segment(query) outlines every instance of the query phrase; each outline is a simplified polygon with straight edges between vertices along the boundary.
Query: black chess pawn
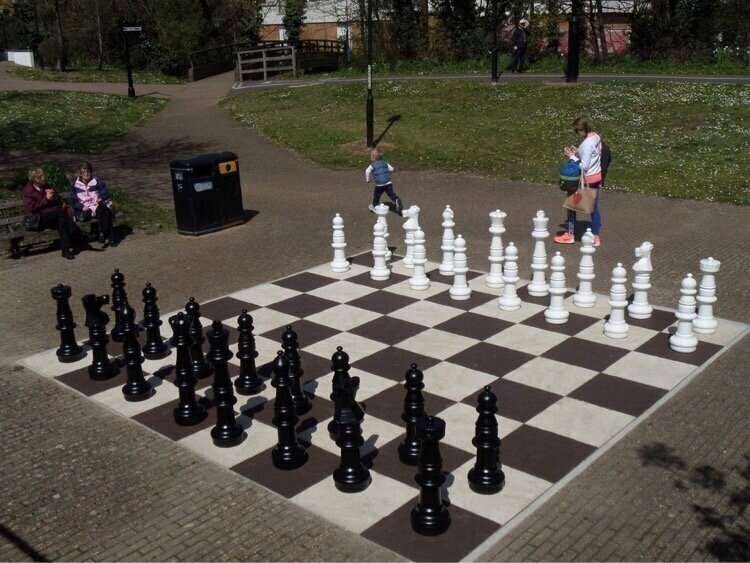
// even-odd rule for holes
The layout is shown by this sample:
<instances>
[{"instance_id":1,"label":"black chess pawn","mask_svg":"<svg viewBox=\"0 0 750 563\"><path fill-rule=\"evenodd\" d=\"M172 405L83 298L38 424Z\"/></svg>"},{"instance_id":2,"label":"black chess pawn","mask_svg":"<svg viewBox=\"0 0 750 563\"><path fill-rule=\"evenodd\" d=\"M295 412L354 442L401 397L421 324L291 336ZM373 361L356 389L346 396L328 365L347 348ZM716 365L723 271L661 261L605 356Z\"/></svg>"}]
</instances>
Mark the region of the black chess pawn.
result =
<instances>
[{"instance_id":1,"label":"black chess pawn","mask_svg":"<svg viewBox=\"0 0 750 563\"><path fill-rule=\"evenodd\" d=\"M158 299L156 289L148 282L142 292L144 305L143 312L143 320L141 324L146 332L146 342L142 350L145 357L150 360L154 360L166 357L170 354L170 349L168 345L162 338L160 332L160 327L162 324L158 307L156 303Z\"/></svg>"},{"instance_id":2,"label":"black chess pawn","mask_svg":"<svg viewBox=\"0 0 750 563\"><path fill-rule=\"evenodd\" d=\"M500 457L500 450L501 442L498 431L498 423L495 415L498 411L497 404L497 397L491 390L489 386L485 386L483 390L479 395L476 409L479 414L475 426L475 436L471 442L477 449L477 455L475 464L468 474L469 486L475 492L482 494L493 494L501 491L505 483L505 476L501 468Z\"/></svg>"},{"instance_id":3,"label":"black chess pawn","mask_svg":"<svg viewBox=\"0 0 750 563\"><path fill-rule=\"evenodd\" d=\"M154 394L154 390L150 383L145 380L142 368L144 358L138 341L135 323L135 310L126 303L123 307L122 313L123 329L123 355L126 366L127 382L121 389L125 400L133 402L145 400L149 398Z\"/></svg>"},{"instance_id":4,"label":"black chess pawn","mask_svg":"<svg viewBox=\"0 0 750 563\"><path fill-rule=\"evenodd\" d=\"M122 317L121 313L123 305L127 302L127 295L125 289L125 276L116 268L111 276L112 298L112 304L111 308L114 313L115 322L110 334L113 341L118 342L122 342L123 338Z\"/></svg>"},{"instance_id":5,"label":"black chess pawn","mask_svg":"<svg viewBox=\"0 0 750 563\"><path fill-rule=\"evenodd\" d=\"M350 367L348 354L344 352L342 347L338 346L331 359L331 368L333 371L331 400L334 404L334 415L327 427L331 439L335 441L338 433L338 421L340 417L341 404L338 401L341 396L337 390L346 388L351 378L349 374ZM353 396L356 400L356 394L358 387L352 387Z\"/></svg>"},{"instance_id":6,"label":"black chess pawn","mask_svg":"<svg viewBox=\"0 0 750 563\"><path fill-rule=\"evenodd\" d=\"M336 443L341 451L341 457L340 464L333 474L334 483L337 489L343 492L350 493L361 492L369 486L372 480L369 470L361 463L360 448L364 442L361 425L364 417L364 412L362 408L354 399L354 392L359 386L359 377L353 377L342 386L335 390L340 396L337 402L340 406L339 417L337 421L338 432Z\"/></svg>"},{"instance_id":7,"label":"black chess pawn","mask_svg":"<svg viewBox=\"0 0 750 563\"><path fill-rule=\"evenodd\" d=\"M202 379L210 376L212 372L212 367L205 359L203 351L203 344L205 341L202 325L200 321L201 315L200 310L200 306L194 297L190 297L189 301L184 308L189 322L190 334L194 340L190 350L192 362L193 375L198 379Z\"/></svg>"},{"instance_id":8,"label":"black chess pawn","mask_svg":"<svg viewBox=\"0 0 750 563\"><path fill-rule=\"evenodd\" d=\"M173 336L169 343L176 348L176 364L175 368L176 376L175 384L178 388L179 394L179 401L173 412L175 422L180 425L193 425L201 422L206 418L207 413L203 405L196 400L195 387L197 381L193 373L191 358L191 347L193 340L190 334L190 324L184 313L181 312L169 318L169 323L173 332Z\"/></svg>"},{"instance_id":9,"label":"black chess pawn","mask_svg":"<svg viewBox=\"0 0 750 563\"><path fill-rule=\"evenodd\" d=\"M404 408L401 418L406 424L406 435L403 441L398 445L398 452L401 462L408 465L417 465L420 448L420 442L417 436L416 424L419 419L425 416L425 400L422 390L425 386L423 382L423 373L417 368L417 364L411 364L411 368L406 372L404 386L407 391L404 401Z\"/></svg>"},{"instance_id":10,"label":"black chess pawn","mask_svg":"<svg viewBox=\"0 0 750 563\"><path fill-rule=\"evenodd\" d=\"M439 442L445 435L445 422L437 417L425 416L417 421L417 435L421 442L421 446L418 463L418 471L415 480L420 487L420 500L411 513L412 528L419 534L433 536L441 534L447 530L450 525L450 515L442 500L441 488L446 479L442 471L442 460L439 448Z\"/></svg>"},{"instance_id":11,"label":"black chess pawn","mask_svg":"<svg viewBox=\"0 0 750 563\"><path fill-rule=\"evenodd\" d=\"M60 347L56 350L56 355L59 361L63 363L68 363L77 361L83 358L84 353L82 347L76 342L75 333L76 324L74 321L73 314L69 302L72 293L70 286L59 284L51 289L51 294L57 303L56 321L57 320L56 328L60 333Z\"/></svg>"},{"instance_id":12,"label":"black chess pawn","mask_svg":"<svg viewBox=\"0 0 750 563\"><path fill-rule=\"evenodd\" d=\"M89 377L94 380L105 380L116 376L119 372L117 365L108 358L107 345L109 340L106 329L109 318L100 308L109 303L109 295L98 296L91 293L83 296L82 301L86 314L85 326L89 329L89 338L88 343L92 349L92 362L88 369Z\"/></svg>"},{"instance_id":13,"label":"black chess pawn","mask_svg":"<svg viewBox=\"0 0 750 563\"><path fill-rule=\"evenodd\" d=\"M228 332L219 321L214 321L211 329L207 334L209 342L209 358L214 366L213 400L216 410L216 424L211 431L211 436L214 444L219 447L232 447L238 445L245 439L246 435L242 426L236 422L233 406L237 401L233 393L233 389L227 366L228 360L234 356L228 346Z\"/></svg>"},{"instance_id":14,"label":"black chess pawn","mask_svg":"<svg viewBox=\"0 0 750 563\"><path fill-rule=\"evenodd\" d=\"M240 361L240 373L234 383L235 388L238 394L245 395L253 395L265 389L265 385L262 378L258 375L255 361L258 356L255 343L253 320L245 308L237 319L239 336L238 337L238 351L236 356Z\"/></svg>"},{"instance_id":15,"label":"black chess pawn","mask_svg":"<svg viewBox=\"0 0 750 563\"><path fill-rule=\"evenodd\" d=\"M295 427L299 419L295 412L291 391L292 378L288 361L284 355L283 351L279 351L272 365L274 376L271 384L276 388L276 395L274 403L274 416L272 421L278 430L278 442L272 451L272 460L275 467L284 470L291 470L302 466L308 460L308 454L297 438Z\"/></svg>"},{"instance_id":16,"label":"black chess pawn","mask_svg":"<svg viewBox=\"0 0 750 563\"><path fill-rule=\"evenodd\" d=\"M301 379L303 372L299 350L299 346L297 333L288 325L282 336L282 346L285 356L289 362L292 379L292 385L291 389L296 415L302 415L308 412L312 406L310 399L303 392L301 386Z\"/></svg>"}]
</instances>

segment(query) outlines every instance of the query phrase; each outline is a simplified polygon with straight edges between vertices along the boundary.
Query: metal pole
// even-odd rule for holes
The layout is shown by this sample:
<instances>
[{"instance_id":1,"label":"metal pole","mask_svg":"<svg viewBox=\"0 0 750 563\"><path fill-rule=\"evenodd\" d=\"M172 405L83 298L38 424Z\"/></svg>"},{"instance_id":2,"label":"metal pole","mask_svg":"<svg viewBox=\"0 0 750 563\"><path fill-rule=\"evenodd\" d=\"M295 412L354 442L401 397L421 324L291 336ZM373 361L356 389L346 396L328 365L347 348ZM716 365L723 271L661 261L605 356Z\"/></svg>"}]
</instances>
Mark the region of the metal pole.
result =
<instances>
[{"instance_id":1,"label":"metal pole","mask_svg":"<svg viewBox=\"0 0 750 563\"><path fill-rule=\"evenodd\" d=\"M493 0L493 13L492 20L493 30L492 43L491 60L492 82L494 83L498 82L499 77L498 68L498 33L497 29L498 25L498 12L499 0Z\"/></svg>"},{"instance_id":2,"label":"metal pole","mask_svg":"<svg viewBox=\"0 0 750 563\"><path fill-rule=\"evenodd\" d=\"M568 51L565 82L577 82L579 73L580 55L580 41L579 26L580 4L580 0L573 0L571 6L571 12L568 18Z\"/></svg>"},{"instance_id":3,"label":"metal pole","mask_svg":"<svg viewBox=\"0 0 750 563\"><path fill-rule=\"evenodd\" d=\"M373 34L372 25L372 4L373 0L368 0L367 17L367 82L367 103L366 108L367 146L371 149L374 145L374 126L373 122L374 116L372 81Z\"/></svg>"},{"instance_id":4,"label":"metal pole","mask_svg":"<svg viewBox=\"0 0 750 563\"><path fill-rule=\"evenodd\" d=\"M132 74L132 68L130 59L129 48L128 32L123 32L125 40L125 52L126 66L128 82L128 96L134 99L135 95Z\"/></svg>"}]
</instances>

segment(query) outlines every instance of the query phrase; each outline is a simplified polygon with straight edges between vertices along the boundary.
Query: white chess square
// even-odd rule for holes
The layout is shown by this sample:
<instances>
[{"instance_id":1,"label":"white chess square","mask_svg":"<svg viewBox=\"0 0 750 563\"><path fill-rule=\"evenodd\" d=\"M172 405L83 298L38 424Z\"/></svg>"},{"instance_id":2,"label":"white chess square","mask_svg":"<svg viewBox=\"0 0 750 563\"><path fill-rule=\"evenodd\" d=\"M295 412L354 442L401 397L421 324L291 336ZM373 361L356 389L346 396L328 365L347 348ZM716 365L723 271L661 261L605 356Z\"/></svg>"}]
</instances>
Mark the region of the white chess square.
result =
<instances>
[{"instance_id":1,"label":"white chess square","mask_svg":"<svg viewBox=\"0 0 750 563\"><path fill-rule=\"evenodd\" d=\"M480 342L475 339L435 329L429 329L400 342L395 347L442 360L452 356Z\"/></svg>"},{"instance_id":2,"label":"white chess square","mask_svg":"<svg viewBox=\"0 0 750 563\"><path fill-rule=\"evenodd\" d=\"M307 293L314 296L340 303L346 303L377 291L376 289L363 285L353 283L346 281L339 281L334 283L321 287Z\"/></svg>"},{"instance_id":3,"label":"white chess square","mask_svg":"<svg viewBox=\"0 0 750 563\"><path fill-rule=\"evenodd\" d=\"M168 403L177 398L178 394L177 388L169 382L155 376L151 376L145 378L153 387L156 393L146 400L134 402L125 401L122 391L122 386L117 386L93 395L90 398L99 402L107 406L117 412L127 417L131 417L161 405Z\"/></svg>"},{"instance_id":4,"label":"white chess square","mask_svg":"<svg viewBox=\"0 0 750 563\"><path fill-rule=\"evenodd\" d=\"M255 344L258 355L256 359L256 368L274 360L277 356L277 352L281 349L281 343L261 336L255 336ZM230 361L239 366L240 362L235 356ZM236 351L236 345L233 346L235 353Z\"/></svg>"},{"instance_id":5,"label":"white chess square","mask_svg":"<svg viewBox=\"0 0 750 563\"><path fill-rule=\"evenodd\" d=\"M564 397L531 419L525 424L558 434L598 447L602 445L634 419L633 416L567 397Z\"/></svg>"},{"instance_id":6,"label":"white chess square","mask_svg":"<svg viewBox=\"0 0 750 563\"><path fill-rule=\"evenodd\" d=\"M341 304L315 314L306 317L306 320L343 331L347 331L351 329L376 319L383 315L375 312L345 304Z\"/></svg>"},{"instance_id":7,"label":"white chess square","mask_svg":"<svg viewBox=\"0 0 750 563\"><path fill-rule=\"evenodd\" d=\"M519 323L536 314L545 309L544 306L528 302L522 302L521 308L515 311L506 311L499 308L499 299L494 299L471 310L470 312L504 320L515 323Z\"/></svg>"},{"instance_id":8,"label":"white chess square","mask_svg":"<svg viewBox=\"0 0 750 563\"><path fill-rule=\"evenodd\" d=\"M482 273L480 276L476 277L468 282L469 287L474 291L476 291L492 295L499 297L503 290L502 288L496 289L491 288L487 286L485 282L486 278L486 273Z\"/></svg>"},{"instance_id":9,"label":"white chess square","mask_svg":"<svg viewBox=\"0 0 750 563\"><path fill-rule=\"evenodd\" d=\"M594 307L579 307L574 304L572 295L563 300L567 310L570 312L599 319L604 319L610 312L610 307L608 304L608 297L600 294L595 294L596 300Z\"/></svg>"},{"instance_id":10,"label":"white chess square","mask_svg":"<svg viewBox=\"0 0 750 563\"><path fill-rule=\"evenodd\" d=\"M494 335L486 340L488 343L516 350L535 355L540 355L561 343L569 338L567 335L521 324L514 324L514 325ZM492 302L496 307L496 302Z\"/></svg>"},{"instance_id":11,"label":"white chess square","mask_svg":"<svg viewBox=\"0 0 750 563\"><path fill-rule=\"evenodd\" d=\"M545 358L537 357L505 375L503 379L512 381L561 395L567 395L599 374L595 371Z\"/></svg>"},{"instance_id":12,"label":"white chess square","mask_svg":"<svg viewBox=\"0 0 750 563\"><path fill-rule=\"evenodd\" d=\"M603 344L631 350L635 350L659 333L656 331L632 325L629 326L627 337L618 339L609 337L604 334L604 330L605 320L600 320L574 336L576 337Z\"/></svg>"},{"instance_id":13,"label":"white chess square","mask_svg":"<svg viewBox=\"0 0 750 563\"><path fill-rule=\"evenodd\" d=\"M604 373L632 381L664 389L669 391L697 368L695 366L634 351L628 354L607 368Z\"/></svg>"},{"instance_id":14,"label":"white chess square","mask_svg":"<svg viewBox=\"0 0 750 563\"><path fill-rule=\"evenodd\" d=\"M254 334L264 333L272 329L292 324L300 318L284 313L266 308L261 308L248 313L253 317ZM237 326L236 318L228 321L227 325L236 328Z\"/></svg>"},{"instance_id":15,"label":"white chess square","mask_svg":"<svg viewBox=\"0 0 750 563\"><path fill-rule=\"evenodd\" d=\"M351 368L348 374L352 377L356 376L360 378L360 386L356 397L358 401L364 401L397 384L395 381L366 372L355 368ZM304 390L316 396L321 396L327 399L332 391L333 373L331 372L324 376L307 382L303 386Z\"/></svg>"},{"instance_id":16,"label":"white chess square","mask_svg":"<svg viewBox=\"0 0 750 563\"><path fill-rule=\"evenodd\" d=\"M149 373L154 373L167 366L174 365L176 364L176 349L170 347L169 354L163 358L155 360L144 359L142 366L143 371Z\"/></svg>"},{"instance_id":17,"label":"white chess square","mask_svg":"<svg viewBox=\"0 0 750 563\"><path fill-rule=\"evenodd\" d=\"M365 357L375 353L388 347L388 345L383 343L377 342L370 339L346 332L343 332L311 345L304 347L304 351L317 355L326 359L330 359L338 346L342 346L344 350L350 357L350 363L355 362Z\"/></svg>"},{"instance_id":18,"label":"white chess square","mask_svg":"<svg viewBox=\"0 0 750 563\"><path fill-rule=\"evenodd\" d=\"M42 375L53 378L63 374L82 368L87 367L91 362L91 348L87 345L83 346L84 353L83 358L75 362L67 363L61 363L58 359L56 353L56 349L47 350L23 359L20 363Z\"/></svg>"},{"instance_id":19,"label":"white chess square","mask_svg":"<svg viewBox=\"0 0 750 563\"><path fill-rule=\"evenodd\" d=\"M403 259L390 263L393 274L394 273L411 277L413 273L413 268L407 268L404 264ZM424 265L426 274L439 268L439 263L428 261ZM450 279L452 284L452 278L447 278L443 276L436 277L432 275L432 279L439 282L441 277L443 280Z\"/></svg>"},{"instance_id":20,"label":"white chess square","mask_svg":"<svg viewBox=\"0 0 750 563\"><path fill-rule=\"evenodd\" d=\"M308 270L306 270L312 273L340 280L348 279L369 271L371 268L357 264L351 264L350 269L346 272L340 273L332 272L330 269L330 262Z\"/></svg>"},{"instance_id":21,"label":"white chess square","mask_svg":"<svg viewBox=\"0 0 750 563\"><path fill-rule=\"evenodd\" d=\"M225 467L231 467L272 447L277 443L277 429L253 420L243 415L238 415L235 420L242 425L248 435L241 444L231 447L219 447L214 444L210 434L212 427L207 428L181 439L178 443L211 460Z\"/></svg>"},{"instance_id":22,"label":"white chess square","mask_svg":"<svg viewBox=\"0 0 750 563\"><path fill-rule=\"evenodd\" d=\"M498 379L494 376L462 366L445 361L424 370L424 382L430 393L456 401L460 401L469 395L476 393L486 385L490 385Z\"/></svg>"},{"instance_id":23,"label":"white chess square","mask_svg":"<svg viewBox=\"0 0 750 563\"><path fill-rule=\"evenodd\" d=\"M456 403L436 415L446 421L446 435L442 441L455 447L476 455L476 447L472 445L472 440L475 434L475 425L478 415L476 409L463 403ZM499 429L499 436L503 438L521 426L522 423L496 415Z\"/></svg>"},{"instance_id":24,"label":"white chess square","mask_svg":"<svg viewBox=\"0 0 750 563\"><path fill-rule=\"evenodd\" d=\"M425 299L433 296L437 294L450 289L450 285L433 276L430 285L427 289L419 290L415 290L410 287L408 279L389 286L383 289L385 291L418 299Z\"/></svg>"},{"instance_id":25,"label":"white chess square","mask_svg":"<svg viewBox=\"0 0 750 563\"><path fill-rule=\"evenodd\" d=\"M296 296L302 294L298 291L268 283L238 291L227 296L264 307Z\"/></svg>"},{"instance_id":26,"label":"white chess square","mask_svg":"<svg viewBox=\"0 0 750 563\"><path fill-rule=\"evenodd\" d=\"M701 341L715 344L725 346L741 334L748 330L748 326L743 324L723 319L717 319L717 331L711 334L705 334L694 332L695 336Z\"/></svg>"},{"instance_id":27,"label":"white chess square","mask_svg":"<svg viewBox=\"0 0 750 563\"><path fill-rule=\"evenodd\" d=\"M429 327L433 327L464 313L462 310L455 307L445 306L426 301L418 301L392 312L387 315L402 320Z\"/></svg>"}]
</instances>

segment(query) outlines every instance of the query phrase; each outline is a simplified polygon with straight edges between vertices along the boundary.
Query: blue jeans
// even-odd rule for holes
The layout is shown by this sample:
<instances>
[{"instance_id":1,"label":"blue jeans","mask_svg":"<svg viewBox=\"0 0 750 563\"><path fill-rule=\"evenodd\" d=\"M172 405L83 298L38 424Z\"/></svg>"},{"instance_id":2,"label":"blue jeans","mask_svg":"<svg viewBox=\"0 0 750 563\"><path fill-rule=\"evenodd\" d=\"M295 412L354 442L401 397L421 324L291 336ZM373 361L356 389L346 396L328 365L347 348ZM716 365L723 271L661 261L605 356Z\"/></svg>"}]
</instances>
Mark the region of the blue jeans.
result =
<instances>
[{"instance_id":1,"label":"blue jeans","mask_svg":"<svg viewBox=\"0 0 750 563\"><path fill-rule=\"evenodd\" d=\"M392 201L396 204L397 210L399 213L402 209L402 203L398 195L394 192L392 182L384 185L379 186L375 186L373 197L373 206L377 206L380 202L381 196L385 192Z\"/></svg>"},{"instance_id":2,"label":"blue jeans","mask_svg":"<svg viewBox=\"0 0 750 563\"><path fill-rule=\"evenodd\" d=\"M591 229L593 234L599 236L602 222L599 208L599 202L598 191L591 217ZM569 233L573 234L575 229L576 217L576 212L568 209L567 214L567 229ZM598 190L601 184L599 181L598 183L593 183L587 184L590 188Z\"/></svg>"}]
</instances>

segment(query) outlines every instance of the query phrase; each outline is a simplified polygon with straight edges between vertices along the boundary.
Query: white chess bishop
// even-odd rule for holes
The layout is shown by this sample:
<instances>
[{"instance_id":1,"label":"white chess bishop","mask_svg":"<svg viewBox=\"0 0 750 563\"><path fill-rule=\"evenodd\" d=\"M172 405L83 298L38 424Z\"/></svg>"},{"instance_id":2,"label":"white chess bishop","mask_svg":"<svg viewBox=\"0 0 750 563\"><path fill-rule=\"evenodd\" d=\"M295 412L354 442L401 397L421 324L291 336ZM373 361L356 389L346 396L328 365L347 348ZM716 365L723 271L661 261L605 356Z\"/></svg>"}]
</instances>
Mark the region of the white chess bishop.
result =
<instances>
[{"instance_id":1,"label":"white chess bishop","mask_svg":"<svg viewBox=\"0 0 750 563\"><path fill-rule=\"evenodd\" d=\"M627 338L629 331L629 326L625 319L625 310L627 306L627 272L620 262L618 263L612 272L610 296L608 303L610 306L610 313L609 318L604 325L604 333L607 337L616 339Z\"/></svg>"},{"instance_id":2,"label":"white chess bishop","mask_svg":"<svg viewBox=\"0 0 750 563\"><path fill-rule=\"evenodd\" d=\"M414 267L413 261L414 233L420 228L418 219L419 217L420 207L413 205L408 209L404 209L402 212L402 216L407 218L407 220L404 224L403 227L405 231L405 244L406 248L405 255L402 262L405 267L410 269Z\"/></svg>"},{"instance_id":3,"label":"white chess bishop","mask_svg":"<svg viewBox=\"0 0 750 563\"><path fill-rule=\"evenodd\" d=\"M410 288L414 290L427 290L430 286L430 280L426 274L425 266L427 262L425 244L425 236L423 230L419 229L414 234L414 245L413 262L414 266L412 275L409 281Z\"/></svg>"},{"instance_id":4,"label":"white chess bishop","mask_svg":"<svg viewBox=\"0 0 750 563\"><path fill-rule=\"evenodd\" d=\"M346 258L345 251L346 245L344 231L344 222L339 213L337 213L333 220L333 239L332 246L334 250L334 255L333 260L330 264L330 268L332 272L339 273L347 272L350 268L350 264Z\"/></svg>"},{"instance_id":5,"label":"white chess bishop","mask_svg":"<svg viewBox=\"0 0 750 563\"><path fill-rule=\"evenodd\" d=\"M453 275L454 261L454 244L455 238L453 229L455 226L454 217L454 213L450 206L451 205L447 205L442 215L443 219L442 225L443 229L443 234L441 244L442 260L438 270L441 275L448 276Z\"/></svg>"},{"instance_id":6,"label":"white chess bishop","mask_svg":"<svg viewBox=\"0 0 750 563\"><path fill-rule=\"evenodd\" d=\"M632 284L634 297L627 309L629 316L635 319L647 319L651 317L653 309L648 300L648 291L651 287L650 280L650 276L653 269L651 261L651 253L653 249L653 244L649 242L645 242L635 249L635 255L637 259L632 268L634 272L634 279Z\"/></svg>"},{"instance_id":7,"label":"white chess bishop","mask_svg":"<svg viewBox=\"0 0 750 563\"><path fill-rule=\"evenodd\" d=\"M715 332L717 328L717 321L714 317L713 312L714 303L717 301L716 292L715 274L719 271L721 262L710 257L700 261L700 267L702 274L697 297L698 306L697 315L693 322L693 330L698 333L703 334L710 334Z\"/></svg>"},{"instance_id":8,"label":"white chess bishop","mask_svg":"<svg viewBox=\"0 0 750 563\"><path fill-rule=\"evenodd\" d=\"M386 242L384 236L384 229L382 223L376 222L374 226L374 238L372 254L373 254L374 265L370 272L371 279L378 281L384 281L389 279L391 273L386 263L385 257L386 253Z\"/></svg>"},{"instance_id":9,"label":"white chess bishop","mask_svg":"<svg viewBox=\"0 0 750 563\"><path fill-rule=\"evenodd\" d=\"M694 352L697 348L698 341L693 332L693 321L696 316L696 299L695 299L697 283L692 274L688 273L682 281L680 291L681 295L675 315L677 319L677 325L676 332L669 339L669 345L675 352L688 353Z\"/></svg>"},{"instance_id":10,"label":"white chess bishop","mask_svg":"<svg viewBox=\"0 0 750 563\"><path fill-rule=\"evenodd\" d=\"M489 257L489 271L485 278L485 285L490 288L497 289L502 289L504 285L503 276L503 271L504 253L503 248L502 235L506 230L504 223L507 214L498 209L489 213L491 225L489 231L491 234L491 241Z\"/></svg>"},{"instance_id":11,"label":"white chess bishop","mask_svg":"<svg viewBox=\"0 0 750 563\"><path fill-rule=\"evenodd\" d=\"M503 276L504 284L503 292L498 301L499 309L507 311L514 311L521 308L521 300L517 294L517 284L519 280L518 271L518 251L514 243L510 242L505 251L505 255L504 272Z\"/></svg>"},{"instance_id":12,"label":"white chess bishop","mask_svg":"<svg viewBox=\"0 0 750 563\"><path fill-rule=\"evenodd\" d=\"M386 254L385 258L388 262L392 257L392 253L388 246L389 230L388 232L387 216L389 212L389 207L382 203L374 207L374 212L378 218L377 221L383 225L384 229L384 237L386 241Z\"/></svg>"},{"instance_id":13,"label":"white chess bishop","mask_svg":"<svg viewBox=\"0 0 750 563\"><path fill-rule=\"evenodd\" d=\"M580 250L581 254L581 258L577 275L579 281L579 285L577 290L573 297L573 302L575 306L585 308L594 307L596 303L596 296L593 292L593 288L592 283L595 277L593 255L597 249L594 246L594 236L589 227L584 234L581 239L582 244Z\"/></svg>"},{"instance_id":14,"label":"white chess bishop","mask_svg":"<svg viewBox=\"0 0 750 563\"><path fill-rule=\"evenodd\" d=\"M468 271L466 249L466 242L461 235L458 235L455 241L454 268L454 281L449 290L450 297L454 300L469 300L472 291L468 284L466 275Z\"/></svg>"},{"instance_id":15,"label":"white chess bishop","mask_svg":"<svg viewBox=\"0 0 750 563\"><path fill-rule=\"evenodd\" d=\"M532 272L532 278L527 287L529 295L537 297L546 297L549 293L549 287L545 278L545 271L547 268L547 258L545 246L545 241L549 236L548 225L549 219L542 210L539 210L533 220L534 227L532 232L532 236L535 240L535 244L533 253L531 266Z\"/></svg>"}]
</instances>

